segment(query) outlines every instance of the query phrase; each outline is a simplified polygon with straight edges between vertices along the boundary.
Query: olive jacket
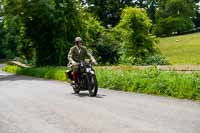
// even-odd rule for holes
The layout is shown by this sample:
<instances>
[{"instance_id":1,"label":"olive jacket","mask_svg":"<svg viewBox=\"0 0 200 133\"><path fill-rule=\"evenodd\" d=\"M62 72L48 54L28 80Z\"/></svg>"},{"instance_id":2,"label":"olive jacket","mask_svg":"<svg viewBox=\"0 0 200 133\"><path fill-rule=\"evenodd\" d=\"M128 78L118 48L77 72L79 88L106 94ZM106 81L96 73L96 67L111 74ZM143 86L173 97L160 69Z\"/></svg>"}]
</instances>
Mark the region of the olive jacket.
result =
<instances>
[{"instance_id":1,"label":"olive jacket","mask_svg":"<svg viewBox=\"0 0 200 133\"><path fill-rule=\"evenodd\" d=\"M73 46L70 50L68 54L69 66L70 66L75 63L79 63L82 59L83 61L87 58L88 58L93 61L95 61L94 57L89 53L86 47L82 46L81 45L79 49L78 46Z\"/></svg>"}]
</instances>

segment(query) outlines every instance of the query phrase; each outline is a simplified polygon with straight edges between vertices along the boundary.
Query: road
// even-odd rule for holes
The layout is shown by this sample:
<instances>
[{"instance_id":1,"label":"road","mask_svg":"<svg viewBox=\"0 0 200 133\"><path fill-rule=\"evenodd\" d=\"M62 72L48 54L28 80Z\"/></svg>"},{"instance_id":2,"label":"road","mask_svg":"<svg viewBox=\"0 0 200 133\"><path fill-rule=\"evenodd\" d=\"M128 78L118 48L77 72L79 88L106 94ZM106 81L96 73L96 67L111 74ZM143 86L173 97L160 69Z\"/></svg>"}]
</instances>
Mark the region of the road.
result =
<instances>
[{"instance_id":1,"label":"road","mask_svg":"<svg viewBox=\"0 0 200 133\"><path fill-rule=\"evenodd\" d=\"M101 89L100 88L98 96L93 98L89 97L87 92L83 92L79 95L74 95L71 86L64 82L49 80L44 80L42 79L24 76L17 76L0 71L0 133L200 133L200 103L187 100L182 100L171 98L154 96L116 91Z\"/></svg>"}]
</instances>

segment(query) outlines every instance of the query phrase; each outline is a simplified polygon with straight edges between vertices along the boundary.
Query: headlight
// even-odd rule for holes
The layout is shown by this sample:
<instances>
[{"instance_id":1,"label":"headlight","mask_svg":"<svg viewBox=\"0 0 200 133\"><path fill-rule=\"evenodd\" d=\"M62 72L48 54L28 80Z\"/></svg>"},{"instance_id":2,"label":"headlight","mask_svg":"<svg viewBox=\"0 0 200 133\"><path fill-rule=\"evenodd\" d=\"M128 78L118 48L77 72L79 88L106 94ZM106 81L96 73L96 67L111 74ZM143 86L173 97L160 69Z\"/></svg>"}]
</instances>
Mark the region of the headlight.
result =
<instances>
[{"instance_id":1,"label":"headlight","mask_svg":"<svg viewBox=\"0 0 200 133\"><path fill-rule=\"evenodd\" d=\"M86 68L86 72L90 72L91 70L91 68Z\"/></svg>"}]
</instances>

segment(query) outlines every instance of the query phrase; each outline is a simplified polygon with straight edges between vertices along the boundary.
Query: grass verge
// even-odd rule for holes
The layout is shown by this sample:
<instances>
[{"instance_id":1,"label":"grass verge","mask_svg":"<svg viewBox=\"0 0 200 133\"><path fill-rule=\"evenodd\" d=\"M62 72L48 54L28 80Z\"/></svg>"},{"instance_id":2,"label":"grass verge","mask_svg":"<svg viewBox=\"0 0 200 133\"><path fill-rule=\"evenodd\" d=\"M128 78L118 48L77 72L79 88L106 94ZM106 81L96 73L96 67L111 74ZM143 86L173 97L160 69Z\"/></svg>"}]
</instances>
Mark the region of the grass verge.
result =
<instances>
[{"instance_id":1,"label":"grass verge","mask_svg":"<svg viewBox=\"0 0 200 133\"><path fill-rule=\"evenodd\" d=\"M66 78L65 73L64 73L66 69L61 67L41 67L25 68L21 68L17 66L12 65L8 65L6 66L1 70L8 72L15 73L15 74L31 76L42 78L48 79L52 79L64 81L69 80L67 79Z\"/></svg>"},{"instance_id":2,"label":"grass verge","mask_svg":"<svg viewBox=\"0 0 200 133\"><path fill-rule=\"evenodd\" d=\"M191 73L189 74L185 73L169 72L165 72L157 70L152 68L145 70L134 70L112 69L109 67L96 67L97 75L98 82L100 87L112 89L116 90L120 90L132 92L144 93L149 94L166 96L170 96L178 98L183 98L195 100L200 100L200 73ZM66 68L56 67L57 68L51 67L31 68L27 68L23 69L16 66L7 66L2 69L2 70L9 72L26 75L39 77L49 79L64 80L62 81L67 80L64 73L65 69Z\"/></svg>"}]
</instances>

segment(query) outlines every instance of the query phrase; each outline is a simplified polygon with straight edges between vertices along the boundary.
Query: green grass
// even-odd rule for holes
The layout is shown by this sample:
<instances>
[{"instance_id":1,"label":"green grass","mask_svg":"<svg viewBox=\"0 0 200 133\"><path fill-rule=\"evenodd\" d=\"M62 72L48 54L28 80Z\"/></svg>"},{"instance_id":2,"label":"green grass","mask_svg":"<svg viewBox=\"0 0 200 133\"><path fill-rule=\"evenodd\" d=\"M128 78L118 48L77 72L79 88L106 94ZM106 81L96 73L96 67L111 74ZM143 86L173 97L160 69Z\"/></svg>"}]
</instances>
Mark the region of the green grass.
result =
<instances>
[{"instance_id":1,"label":"green grass","mask_svg":"<svg viewBox=\"0 0 200 133\"><path fill-rule=\"evenodd\" d=\"M117 69L112 69L109 67L96 67L97 77L98 82L100 87L118 90L133 92L143 93L156 95L169 96L180 98L183 98L196 100L200 100L200 73L194 73L190 74L173 72L167 72L159 71L155 69L139 70L132 70L124 69L126 70L121 69L115 70ZM29 68L24 69L14 66L7 66L2 70L9 72L33 76L47 78L45 79L67 80L64 73L65 69L66 68L58 68L60 67L54 68L53 67Z\"/></svg>"},{"instance_id":2,"label":"green grass","mask_svg":"<svg viewBox=\"0 0 200 133\"><path fill-rule=\"evenodd\" d=\"M195 34L191 34L185 35L177 36L162 38L158 39L160 40L159 47L163 55L168 59L171 64L200 64L200 33L193 33Z\"/></svg>"}]
</instances>

